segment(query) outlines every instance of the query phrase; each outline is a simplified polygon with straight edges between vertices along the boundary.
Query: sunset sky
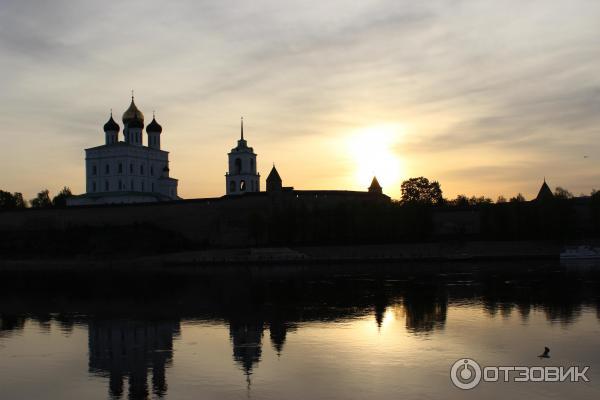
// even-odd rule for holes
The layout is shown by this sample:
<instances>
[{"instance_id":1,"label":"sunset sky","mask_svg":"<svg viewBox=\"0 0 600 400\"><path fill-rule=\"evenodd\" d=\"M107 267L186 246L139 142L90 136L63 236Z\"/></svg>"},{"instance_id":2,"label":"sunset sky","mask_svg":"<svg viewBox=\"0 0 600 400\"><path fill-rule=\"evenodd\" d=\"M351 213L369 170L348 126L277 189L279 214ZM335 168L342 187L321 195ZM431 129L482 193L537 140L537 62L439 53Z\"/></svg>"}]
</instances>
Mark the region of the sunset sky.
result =
<instances>
[{"instance_id":1,"label":"sunset sky","mask_svg":"<svg viewBox=\"0 0 600 400\"><path fill-rule=\"evenodd\" d=\"M285 185L301 189L335 189L366 190L374 173L389 196L399 198L401 180L421 175L440 181L445 196L467 195L512 196L521 191L528 199L536 193L545 175L551 187L562 186L579 195L600 186L600 0L519 0L339 1L289 0L215 1L26 1L0 0L0 189L23 192L27 199L45 187L54 193L66 184L77 194L84 191L84 149L104 143L102 127L113 108L118 123L130 101L130 89L135 89L136 104L150 122L153 109L163 127L162 144L171 154L171 175L179 179L179 195L186 198L224 195L227 153L238 140L240 116L244 116L246 138L257 153L262 187L274 161Z\"/></svg>"}]
</instances>

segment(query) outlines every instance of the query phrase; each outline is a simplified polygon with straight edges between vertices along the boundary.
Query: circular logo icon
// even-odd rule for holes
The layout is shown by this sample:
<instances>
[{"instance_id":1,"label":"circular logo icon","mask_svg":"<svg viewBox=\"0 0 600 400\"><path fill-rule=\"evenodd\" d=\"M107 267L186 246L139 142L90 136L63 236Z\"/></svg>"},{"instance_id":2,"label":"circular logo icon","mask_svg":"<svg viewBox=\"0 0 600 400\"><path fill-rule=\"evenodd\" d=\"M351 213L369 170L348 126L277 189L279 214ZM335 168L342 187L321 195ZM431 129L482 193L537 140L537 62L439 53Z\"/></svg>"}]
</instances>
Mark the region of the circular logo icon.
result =
<instances>
[{"instance_id":1,"label":"circular logo icon","mask_svg":"<svg viewBox=\"0 0 600 400\"><path fill-rule=\"evenodd\" d=\"M464 390L472 389L478 385L481 380L482 374L481 368L477 362L471 359L464 358L458 360L453 364L450 372L452 383L457 387Z\"/></svg>"}]
</instances>

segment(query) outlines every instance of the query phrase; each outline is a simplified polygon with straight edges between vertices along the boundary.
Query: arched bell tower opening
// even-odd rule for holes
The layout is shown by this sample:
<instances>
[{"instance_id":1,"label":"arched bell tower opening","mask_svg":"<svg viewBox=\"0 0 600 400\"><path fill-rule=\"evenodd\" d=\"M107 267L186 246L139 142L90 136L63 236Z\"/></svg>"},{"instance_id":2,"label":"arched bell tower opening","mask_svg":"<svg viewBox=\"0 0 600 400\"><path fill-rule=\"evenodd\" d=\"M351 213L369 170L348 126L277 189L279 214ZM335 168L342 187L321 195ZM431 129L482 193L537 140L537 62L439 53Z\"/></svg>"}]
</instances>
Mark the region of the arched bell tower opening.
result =
<instances>
[{"instance_id":1,"label":"arched bell tower opening","mask_svg":"<svg viewBox=\"0 0 600 400\"><path fill-rule=\"evenodd\" d=\"M228 171L225 175L226 181L226 195L239 195L241 194L260 191L260 175L256 170L256 159L257 155L254 153L253 148L248 146L244 136L243 117L241 123L241 127L240 138L237 143L237 146L228 153Z\"/></svg>"}]
</instances>

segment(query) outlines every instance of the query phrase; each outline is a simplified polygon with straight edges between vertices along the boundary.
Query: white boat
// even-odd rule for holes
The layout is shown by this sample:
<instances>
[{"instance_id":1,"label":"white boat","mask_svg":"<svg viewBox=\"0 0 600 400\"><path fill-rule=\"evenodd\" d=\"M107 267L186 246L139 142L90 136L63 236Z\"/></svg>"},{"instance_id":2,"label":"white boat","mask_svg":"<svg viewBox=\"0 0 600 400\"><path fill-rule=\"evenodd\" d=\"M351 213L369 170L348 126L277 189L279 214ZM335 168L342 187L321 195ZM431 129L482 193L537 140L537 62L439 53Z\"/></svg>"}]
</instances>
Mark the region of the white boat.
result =
<instances>
[{"instance_id":1,"label":"white boat","mask_svg":"<svg viewBox=\"0 0 600 400\"><path fill-rule=\"evenodd\" d=\"M600 249L589 246L582 245L575 247L576 246L566 247L560 254L560 258L565 260L570 259L600 259Z\"/></svg>"}]
</instances>

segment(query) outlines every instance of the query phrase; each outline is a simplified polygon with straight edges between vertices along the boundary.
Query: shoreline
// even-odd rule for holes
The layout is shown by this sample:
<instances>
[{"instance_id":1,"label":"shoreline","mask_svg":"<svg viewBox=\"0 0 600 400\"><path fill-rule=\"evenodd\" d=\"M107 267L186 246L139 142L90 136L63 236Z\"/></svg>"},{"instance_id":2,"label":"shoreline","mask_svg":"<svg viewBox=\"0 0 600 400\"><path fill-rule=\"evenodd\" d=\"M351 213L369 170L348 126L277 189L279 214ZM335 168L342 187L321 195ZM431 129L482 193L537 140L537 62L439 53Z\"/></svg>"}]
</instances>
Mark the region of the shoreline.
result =
<instances>
[{"instance_id":1,"label":"shoreline","mask_svg":"<svg viewBox=\"0 0 600 400\"><path fill-rule=\"evenodd\" d=\"M397 264L448 263L495 262L508 261L559 260L560 246L557 242L539 241L496 242L489 241L456 243L446 242L379 245L247 248L217 249L162 254L147 256L136 255L120 257L91 257L4 259L0 260L0 273L12 272L61 271L99 271L126 272L179 271L215 268L221 269L251 267L293 267L304 266Z\"/></svg>"}]
</instances>

